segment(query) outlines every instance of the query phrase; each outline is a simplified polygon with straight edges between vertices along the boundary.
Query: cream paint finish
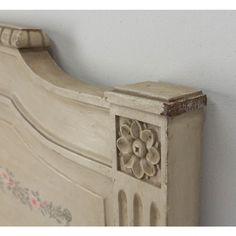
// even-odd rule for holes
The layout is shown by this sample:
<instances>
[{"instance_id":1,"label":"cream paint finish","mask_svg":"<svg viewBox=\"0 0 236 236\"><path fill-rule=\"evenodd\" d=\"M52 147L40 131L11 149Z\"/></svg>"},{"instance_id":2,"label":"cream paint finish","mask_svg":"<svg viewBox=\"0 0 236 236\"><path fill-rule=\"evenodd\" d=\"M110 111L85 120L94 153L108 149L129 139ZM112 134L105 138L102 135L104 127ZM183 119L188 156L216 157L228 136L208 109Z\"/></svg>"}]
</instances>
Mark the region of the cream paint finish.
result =
<instances>
[{"instance_id":1,"label":"cream paint finish","mask_svg":"<svg viewBox=\"0 0 236 236\"><path fill-rule=\"evenodd\" d=\"M199 187L202 132L202 119L203 109L206 104L206 96L196 89L159 82L146 82L114 88L100 88L71 78L57 66L48 52L47 35L38 29L5 26L0 26L1 31L0 38L0 115L0 194L2 203L0 207L0 225L115 225L144 226L193 225L199 225Z\"/></svg>"},{"instance_id":2,"label":"cream paint finish","mask_svg":"<svg viewBox=\"0 0 236 236\"><path fill-rule=\"evenodd\" d=\"M36 154L31 152L14 131L11 127L7 127L5 124L1 124L0 129L1 134L4 134L5 138L1 137L1 166L6 167L14 173L18 181L28 188L39 192L44 199L53 199L53 203L65 207L71 211L72 219L71 225L104 225L104 206L103 197L88 190L73 182L68 178L53 167L46 163ZM25 207L19 200L13 199L11 193L5 192L7 193L2 193L3 197L3 202L1 199L1 216L0 221L2 225L8 225L14 223L14 225L57 225L54 219L47 219L47 216L43 217L37 209L30 210ZM10 143L14 143L14 148L8 146ZM98 219L96 215L102 215ZM63 194L64 191L68 194Z\"/></svg>"}]
</instances>

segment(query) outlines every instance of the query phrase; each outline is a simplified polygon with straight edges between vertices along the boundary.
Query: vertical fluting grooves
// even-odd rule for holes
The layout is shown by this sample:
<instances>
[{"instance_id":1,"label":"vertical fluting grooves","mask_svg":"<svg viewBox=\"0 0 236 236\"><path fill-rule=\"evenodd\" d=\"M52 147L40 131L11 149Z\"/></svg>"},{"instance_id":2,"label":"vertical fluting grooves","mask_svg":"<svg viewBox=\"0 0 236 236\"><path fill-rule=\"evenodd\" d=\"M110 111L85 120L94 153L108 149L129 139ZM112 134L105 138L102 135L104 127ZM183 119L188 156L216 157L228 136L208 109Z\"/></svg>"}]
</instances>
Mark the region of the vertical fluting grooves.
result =
<instances>
[{"instance_id":1,"label":"vertical fluting grooves","mask_svg":"<svg viewBox=\"0 0 236 236\"><path fill-rule=\"evenodd\" d=\"M139 226L143 224L143 207L140 197L136 194L135 194L133 202L133 212L134 226Z\"/></svg>"},{"instance_id":2,"label":"vertical fluting grooves","mask_svg":"<svg viewBox=\"0 0 236 236\"><path fill-rule=\"evenodd\" d=\"M150 225L153 226L158 226L159 224L160 217L160 213L154 202L152 202L150 209Z\"/></svg>"},{"instance_id":3,"label":"vertical fluting grooves","mask_svg":"<svg viewBox=\"0 0 236 236\"><path fill-rule=\"evenodd\" d=\"M122 226L127 226L128 224L128 220L127 203L127 198L125 192L122 190L120 190L118 196L119 213L119 225Z\"/></svg>"}]
</instances>

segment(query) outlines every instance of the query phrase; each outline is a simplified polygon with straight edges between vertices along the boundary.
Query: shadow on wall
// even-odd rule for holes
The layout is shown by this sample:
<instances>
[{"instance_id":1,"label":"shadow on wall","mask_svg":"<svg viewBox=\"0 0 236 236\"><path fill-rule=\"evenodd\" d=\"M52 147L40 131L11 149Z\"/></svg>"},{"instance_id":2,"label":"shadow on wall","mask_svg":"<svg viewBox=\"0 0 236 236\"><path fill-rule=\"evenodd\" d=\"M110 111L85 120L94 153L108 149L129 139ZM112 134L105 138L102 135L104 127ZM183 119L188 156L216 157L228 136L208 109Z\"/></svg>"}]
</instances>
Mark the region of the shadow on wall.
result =
<instances>
[{"instance_id":1,"label":"shadow on wall","mask_svg":"<svg viewBox=\"0 0 236 236\"><path fill-rule=\"evenodd\" d=\"M83 58L87 56L83 52L79 42L78 41L78 37L72 37L71 34L69 38L66 34L62 33L59 32L61 31L52 32L48 32L44 31L51 36L50 39L50 45L49 52L50 54L59 66L60 67L68 74L73 78L76 79L98 86L104 87L108 87L100 83L99 82L96 77L97 76L92 76L93 72L92 70L91 72L91 65L87 64L85 59ZM66 56L62 56L65 54L66 55L71 55L70 57ZM78 78L78 71L81 76ZM52 38L56 38L55 42ZM66 49L66 54L65 52ZM67 72L69 71L70 73Z\"/></svg>"},{"instance_id":2,"label":"shadow on wall","mask_svg":"<svg viewBox=\"0 0 236 236\"><path fill-rule=\"evenodd\" d=\"M223 94L210 91L204 91L208 97L208 103L205 115L204 136L204 147L202 165L201 212L201 220L200 218L201 225L236 225L236 203L235 198L236 186L235 182L236 162L236 99Z\"/></svg>"}]
</instances>

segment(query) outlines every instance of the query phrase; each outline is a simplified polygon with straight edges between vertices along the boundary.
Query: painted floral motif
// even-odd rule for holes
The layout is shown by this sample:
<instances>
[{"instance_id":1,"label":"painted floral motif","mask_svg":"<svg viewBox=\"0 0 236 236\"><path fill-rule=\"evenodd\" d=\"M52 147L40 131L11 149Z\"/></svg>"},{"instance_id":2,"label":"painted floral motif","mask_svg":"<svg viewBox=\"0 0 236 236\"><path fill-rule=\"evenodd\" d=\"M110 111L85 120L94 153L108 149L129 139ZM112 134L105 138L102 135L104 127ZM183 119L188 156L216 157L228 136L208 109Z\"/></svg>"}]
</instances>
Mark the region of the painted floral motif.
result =
<instances>
[{"instance_id":1,"label":"painted floral motif","mask_svg":"<svg viewBox=\"0 0 236 236\"><path fill-rule=\"evenodd\" d=\"M121 125L120 123L119 137L117 140L117 147L119 151L120 160L120 164L127 169L132 171L132 173L136 178L140 179L145 178L143 179L148 179L156 175L159 170L160 172L160 158L161 160L159 149L159 143L156 131L147 124L136 120L125 119Z\"/></svg>"},{"instance_id":2,"label":"painted floral motif","mask_svg":"<svg viewBox=\"0 0 236 236\"><path fill-rule=\"evenodd\" d=\"M29 207L30 211L31 210L35 209L40 211L43 216L47 216L51 218L55 219L58 224L69 225L72 220L72 216L70 211L68 209L64 209L60 206L55 206L53 203L46 200L42 200L38 192L37 191L33 191L27 188L21 186L20 182L16 181L12 172L11 172L7 169L2 169L4 168L0 167L0 189L4 192L8 191L12 193L16 199L17 199L23 204Z\"/></svg>"}]
</instances>

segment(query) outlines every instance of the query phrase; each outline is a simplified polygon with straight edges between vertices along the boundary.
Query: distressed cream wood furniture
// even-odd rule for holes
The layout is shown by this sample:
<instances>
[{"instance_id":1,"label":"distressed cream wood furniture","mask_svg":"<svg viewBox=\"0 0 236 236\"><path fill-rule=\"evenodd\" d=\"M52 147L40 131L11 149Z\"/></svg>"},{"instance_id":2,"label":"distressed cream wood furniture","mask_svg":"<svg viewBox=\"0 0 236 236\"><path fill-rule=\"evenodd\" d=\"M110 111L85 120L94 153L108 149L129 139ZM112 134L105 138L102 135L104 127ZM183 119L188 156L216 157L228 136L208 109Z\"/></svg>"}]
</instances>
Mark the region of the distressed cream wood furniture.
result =
<instances>
[{"instance_id":1,"label":"distressed cream wood furniture","mask_svg":"<svg viewBox=\"0 0 236 236\"><path fill-rule=\"evenodd\" d=\"M0 225L149 225L199 225L199 181L200 173L203 109L206 104L206 97L200 90L159 82L146 82L110 89L96 87L71 78L59 68L48 53L49 39L40 29L15 27L3 25L0 28L0 192Z\"/></svg>"}]
</instances>

